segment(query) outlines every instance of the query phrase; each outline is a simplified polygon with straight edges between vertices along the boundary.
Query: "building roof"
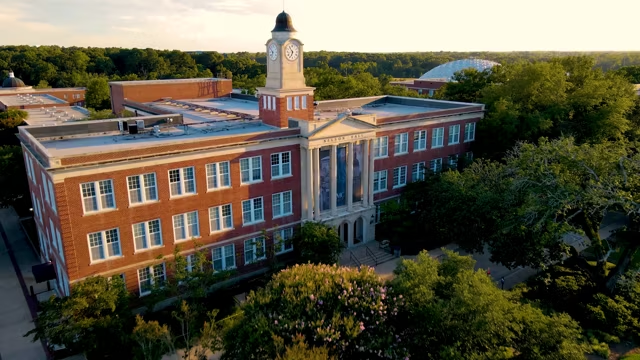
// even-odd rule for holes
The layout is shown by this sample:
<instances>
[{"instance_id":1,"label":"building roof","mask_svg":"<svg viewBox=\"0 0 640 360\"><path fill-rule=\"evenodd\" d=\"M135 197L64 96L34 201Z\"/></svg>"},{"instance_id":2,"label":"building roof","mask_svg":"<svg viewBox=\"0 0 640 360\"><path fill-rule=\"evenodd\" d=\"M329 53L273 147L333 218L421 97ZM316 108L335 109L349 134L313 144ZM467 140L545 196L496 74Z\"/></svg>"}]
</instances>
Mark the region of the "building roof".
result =
<instances>
[{"instance_id":1,"label":"building roof","mask_svg":"<svg viewBox=\"0 0 640 360\"><path fill-rule=\"evenodd\" d=\"M63 106L57 107L55 107L24 109L29 115L25 121L28 125L39 126L52 126L87 119L90 113L84 108L77 106Z\"/></svg>"},{"instance_id":2,"label":"building roof","mask_svg":"<svg viewBox=\"0 0 640 360\"><path fill-rule=\"evenodd\" d=\"M283 11L283 12L278 15L276 19L276 23L274 28L271 32L296 32L296 31L292 24L292 20L290 15Z\"/></svg>"},{"instance_id":3,"label":"building roof","mask_svg":"<svg viewBox=\"0 0 640 360\"><path fill-rule=\"evenodd\" d=\"M62 105L67 104L67 102L50 95L46 94L39 94L35 95L29 94L19 94L13 95L0 96L0 103L1 103L8 107L13 107L27 105L53 105L58 104Z\"/></svg>"},{"instance_id":4,"label":"building roof","mask_svg":"<svg viewBox=\"0 0 640 360\"><path fill-rule=\"evenodd\" d=\"M145 85L165 85L181 83L188 83L208 81L231 81L231 79L217 78L190 78L188 79L173 79L151 80L144 80L122 81L112 81L108 83L111 84L126 86Z\"/></svg>"},{"instance_id":5,"label":"building roof","mask_svg":"<svg viewBox=\"0 0 640 360\"><path fill-rule=\"evenodd\" d=\"M474 68L480 71L493 68L495 66L500 64L496 62L487 60L471 58L469 59L456 60L438 66L430 70L421 76L420 79L444 79L447 81L451 81L455 73L462 70L470 68Z\"/></svg>"},{"instance_id":6,"label":"building roof","mask_svg":"<svg viewBox=\"0 0 640 360\"><path fill-rule=\"evenodd\" d=\"M4 88L15 88L26 87L25 83L20 79L15 77L13 72L11 70L8 77L4 79L2 86Z\"/></svg>"}]
</instances>

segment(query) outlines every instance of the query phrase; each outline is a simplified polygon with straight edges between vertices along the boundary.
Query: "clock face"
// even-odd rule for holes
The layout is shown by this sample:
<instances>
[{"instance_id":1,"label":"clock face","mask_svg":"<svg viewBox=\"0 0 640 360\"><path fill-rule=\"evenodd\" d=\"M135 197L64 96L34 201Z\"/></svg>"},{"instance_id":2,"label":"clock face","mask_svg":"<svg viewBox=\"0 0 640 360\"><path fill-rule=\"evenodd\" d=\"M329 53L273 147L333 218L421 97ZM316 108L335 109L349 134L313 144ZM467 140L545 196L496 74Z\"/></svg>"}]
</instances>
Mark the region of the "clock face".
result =
<instances>
[{"instance_id":1,"label":"clock face","mask_svg":"<svg viewBox=\"0 0 640 360\"><path fill-rule=\"evenodd\" d=\"M292 61L297 59L299 55L299 49L297 45L292 43L288 45L287 46L285 52L286 53L286 57L287 59Z\"/></svg>"},{"instance_id":2,"label":"clock face","mask_svg":"<svg viewBox=\"0 0 640 360\"><path fill-rule=\"evenodd\" d=\"M269 58L273 61L275 61L276 60L278 56L278 52L277 47L274 43L271 43L268 48L268 52Z\"/></svg>"}]
</instances>

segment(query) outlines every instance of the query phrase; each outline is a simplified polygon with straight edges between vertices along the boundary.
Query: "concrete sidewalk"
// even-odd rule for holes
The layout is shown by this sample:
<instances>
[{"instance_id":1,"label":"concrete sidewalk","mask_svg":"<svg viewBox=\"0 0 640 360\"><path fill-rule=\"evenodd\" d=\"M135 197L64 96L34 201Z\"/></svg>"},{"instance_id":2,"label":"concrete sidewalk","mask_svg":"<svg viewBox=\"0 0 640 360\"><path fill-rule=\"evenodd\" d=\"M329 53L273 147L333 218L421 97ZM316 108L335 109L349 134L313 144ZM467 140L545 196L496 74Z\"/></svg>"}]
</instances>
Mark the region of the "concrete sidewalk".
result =
<instances>
[{"instance_id":1,"label":"concrete sidewalk","mask_svg":"<svg viewBox=\"0 0 640 360\"><path fill-rule=\"evenodd\" d=\"M35 302L29 298L28 291L30 285L37 289L47 285L40 284L36 286L30 266L41 263L23 232L17 215L12 208L0 209L0 262L0 312L0 359L5 360L42 360L47 358L43 345L40 341L34 342L22 336L34 327L33 320L36 314Z\"/></svg>"},{"instance_id":2,"label":"concrete sidewalk","mask_svg":"<svg viewBox=\"0 0 640 360\"><path fill-rule=\"evenodd\" d=\"M490 269L490 273L500 287L500 279L504 277L505 280L504 289L510 289L517 284L525 281L532 276L536 274L539 270L528 267L520 267L513 269L509 269L502 265L490 261L490 252L486 250L483 254L477 253L469 254L458 248L459 247L453 243L444 247L448 249L457 252L463 255L471 255L476 261L475 269ZM628 224L625 214L612 213L608 213L603 220L599 233L601 238L605 239L609 238L614 231ZM391 279L393 276L393 272L401 258L398 258L375 266L374 269L383 279ZM565 237L565 242L574 247L580 252L589 246L590 242L587 237L576 234L567 234ZM442 249L435 249L428 252L432 257L437 258L443 254ZM400 256L404 259L415 259L416 256ZM341 265L347 265L347 263Z\"/></svg>"}]
</instances>

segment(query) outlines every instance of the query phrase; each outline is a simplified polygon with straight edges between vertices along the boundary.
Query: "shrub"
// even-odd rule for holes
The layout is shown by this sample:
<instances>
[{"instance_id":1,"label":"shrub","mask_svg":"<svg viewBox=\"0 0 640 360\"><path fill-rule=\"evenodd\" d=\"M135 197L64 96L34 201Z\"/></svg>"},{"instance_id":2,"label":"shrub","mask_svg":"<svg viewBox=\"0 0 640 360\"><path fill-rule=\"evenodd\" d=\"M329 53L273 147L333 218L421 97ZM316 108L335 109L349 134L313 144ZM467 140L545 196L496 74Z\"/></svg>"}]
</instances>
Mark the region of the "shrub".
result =
<instances>
[{"instance_id":1,"label":"shrub","mask_svg":"<svg viewBox=\"0 0 640 360\"><path fill-rule=\"evenodd\" d=\"M338 260L343 247L338 234L335 229L325 224L314 222L306 222L300 229L294 240L295 244L294 248L297 250L300 259L302 263L325 264L336 264Z\"/></svg>"},{"instance_id":2,"label":"shrub","mask_svg":"<svg viewBox=\"0 0 640 360\"><path fill-rule=\"evenodd\" d=\"M350 359L403 358L405 354L399 337L395 336L395 330L387 325L387 321L397 315L398 308L403 302L402 297L392 298L387 296L387 288L371 268L355 269L335 266L306 264L295 266L278 273L266 287L250 294L247 301L242 307L244 315L226 334L224 340L225 353L222 359L273 359L280 355L278 349L294 344L296 334L302 335L310 347L327 347L331 356Z\"/></svg>"}]
</instances>

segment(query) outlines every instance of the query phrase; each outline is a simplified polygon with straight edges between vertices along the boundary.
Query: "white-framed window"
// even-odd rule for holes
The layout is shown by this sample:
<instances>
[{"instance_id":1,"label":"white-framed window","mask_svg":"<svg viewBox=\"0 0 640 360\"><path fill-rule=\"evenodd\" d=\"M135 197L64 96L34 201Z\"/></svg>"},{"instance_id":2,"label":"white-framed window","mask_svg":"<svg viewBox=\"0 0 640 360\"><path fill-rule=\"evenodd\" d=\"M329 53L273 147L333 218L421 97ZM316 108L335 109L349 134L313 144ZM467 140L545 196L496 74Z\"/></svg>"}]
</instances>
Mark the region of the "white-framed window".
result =
<instances>
[{"instance_id":1,"label":"white-framed window","mask_svg":"<svg viewBox=\"0 0 640 360\"><path fill-rule=\"evenodd\" d=\"M88 240L90 251L91 262L99 261L121 256L121 251L119 235L119 229L117 228L106 230L88 234Z\"/></svg>"},{"instance_id":2,"label":"white-framed window","mask_svg":"<svg viewBox=\"0 0 640 360\"><path fill-rule=\"evenodd\" d=\"M248 184L256 182L262 181L261 156L254 156L256 157L246 158L240 159L241 181L242 184Z\"/></svg>"},{"instance_id":3,"label":"white-framed window","mask_svg":"<svg viewBox=\"0 0 640 360\"><path fill-rule=\"evenodd\" d=\"M274 219L280 217L286 216L292 214L292 191L284 191L286 192L276 193L272 195L272 210Z\"/></svg>"},{"instance_id":4,"label":"white-framed window","mask_svg":"<svg viewBox=\"0 0 640 360\"><path fill-rule=\"evenodd\" d=\"M210 232L214 232L233 229L233 225L232 204L226 204L220 206L210 207L209 210L210 228Z\"/></svg>"},{"instance_id":5,"label":"white-framed window","mask_svg":"<svg viewBox=\"0 0 640 360\"><path fill-rule=\"evenodd\" d=\"M394 156L397 155L404 154L408 153L408 133L403 133L395 135L394 148Z\"/></svg>"},{"instance_id":6,"label":"white-framed window","mask_svg":"<svg viewBox=\"0 0 640 360\"><path fill-rule=\"evenodd\" d=\"M247 265L266 258L266 254L265 237L260 236L251 239L245 240L244 245L244 255L245 265Z\"/></svg>"},{"instance_id":7,"label":"white-framed window","mask_svg":"<svg viewBox=\"0 0 640 360\"><path fill-rule=\"evenodd\" d=\"M307 109L307 97L308 96L304 95L302 97L301 95L302 109Z\"/></svg>"},{"instance_id":8,"label":"white-framed window","mask_svg":"<svg viewBox=\"0 0 640 360\"><path fill-rule=\"evenodd\" d=\"M81 183L81 192L83 200L83 204L84 214L88 213L97 212L109 209L115 209L115 199L113 191L113 184L111 179L86 183Z\"/></svg>"},{"instance_id":9,"label":"white-framed window","mask_svg":"<svg viewBox=\"0 0 640 360\"><path fill-rule=\"evenodd\" d=\"M443 145L444 133L444 129L442 126L441 128L437 128L433 129L432 134L432 144L431 148L435 148L442 147Z\"/></svg>"},{"instance_id":10,"label":"white-framed window","mask_svg":"<svg viewBox=\"0 0 640 360\"><path fill-rule=\"evenodd\" d=\"M44 194L46 203L49 204L50 202L49 196L49 192L47 186L47 180L45 174L41 172L41 175L42 185L44 188Z\"/></svg>"},{"instance_id":11,"label":"white-framed window","mask_svg":"<svg viewBox=\"0 0 640 360\"><path fill-rule=\"evenodd\" d=\"M206 164L207 189L212 190L224 188L227 188L231 186L230 171L230 165L229 161L222 161L224 162L212 163Z\"/></svg>"},{"instance_id":12,"label":"white-framed window","mask_svg":"<svg viewBox=\"0 0 640 360\"><path fill-rule=\"evenodd\" d=\"M300 100L299 96L295 96L294 99L294 108L295 110L299 110L300 108Z\"/></svg>"},{"instance_id":13,"label":"white-framed window","mask_svg":"<svg viewBox=\"0 0 640 360\"><path fill-rule=\"evenodd\" d=\"M270 155L271 163L271 179L283 177L291 175L291 152L283 152L279 153L275 153Z\"/></svg>"},{"instance_id":14,"label":"white-framed window","mask_svg":"<svg viewBox=\"0 0 640 360\"><path fill-rule=\"evenodd\" d=\"M53 186L53 183L49 180L48 179L47 183L50 201L50 205L55 214L56 212L57 214L57 207L55 198L55 194Z\"/></svg>"},{"instance_id":15,"label":"white-framed window","mask_svg":"<svg viewBox=\"0 0 640 360\"><path fill-rule=\"evenodd\" d=\"M186 240L200 236L199 229L198 211L193 211L191 212L175 215L173 217L174 241L179 241Z\"/></svg>"},{"instance_id":16,"label":"white-framed window","mask_svg":"<svg viewBox=\"0 0 640 360\"><path fill-rule=\"evenodd\" d=\"M418 131L414 131L414 137L413 150L414 152L419 151L426 150L427 144L427 131L425 130L422 130Z\"/></svg>"},{"instance_id":17,"label":"white-framed window","mask_svg":"<svg viewBox=\"0 0 640 360\"><path fill-rule=\"evenodd\" d=\"M194 253L195 254L190 254L185 257L186 262L186 266L185 269L187 273L189 273L193 271L193 267L196 262L196 254Z\"/></svg>"},{"instance_id":18,"label":"white-framed window","mask_svg":"<svg viewBox=\"0 0 640 360\"><path fill-rule=\"evenodd\" d=\"M460 137L460 126L458 123L457 125L453 125L449 126L449 128L448 145L457 144L459 143Z\"/></svg>"},{"instance_id":19,"label":"white-framed window","mask_svg":"<svg viewBox=\"0 0 640 360\"><path fill-rule=\"evenodd\" d=\"M51 218L49 218L49 228L51 241L57 252L58 248L58 245L55 234L54 226L53 222Z\"/></svg>"},{"instance_id":20,"label":"white-framed window","mask_svg":"<svg viewBox=\"0 0 640 360\"><path fill-rule=\"evenodd\" d=\"M263 207L263 197L258 197L252 199L246 200L242 202L243 220L243 225L247 225L256 223L260 222L264 220Z\"/></svg>"},{"instance_id":21,"label":"white-framed window","mask_svg":"<svg viewBox=\"0 0 640 360\"><path fill-rule=\"evenodd\" d=\"M291 97L287 97L287 110L292 110L292 99Z\"/></svg>"},{"instance_id":22,"label":"white-framed window","mask_svg":"<svg viewBox=\"0 0 640 360\"><path fill-rule=\"evenodd\" d=\"M273 232L274 249L276 254L280 254L292 251L293 249L293 228L291 227L277 230Z\"/></svg>"},{"instance_id":23,"label":"white-framed window","mask_svg":"<svg viewBox=\"0 0 640 360\"><path fill-rule=\"evenodd\" d=\"M170 194L172 196L177 196L191 194L196 194L195 172L194 167L184 167L186 168L181 168L169 170Z\"/></svg>"},{"instance_id":24,"label":"white-framed window","mask_svg":"<svg viewBox=\"0 0 640 360\"><path fill-rule=\"evenodd\" d=\"M165 283L166 279L166 275L165 262L160 264L138 269L138 276L140 296L144 296L150 294L154 286L161 286Z\"/></svg>"},{"instance_id":25,"label":"white-framed window","mask_svg":"<svg viewBox=\"0 0 640 360\"><path fill-rule=\"evenodd\" d=\"M448 161L449 167L453 169L457 169L458 159L458 154L453 154L448 157Z\"/></svg>"},{"instance_id":26,"label":"white-framed window","mask_svg":"<svg viewBox=\"0 0 640 360\"><path fill-rule=\"evenodd\" d=\"M430 164L429 167L434 173L438 172L442 170L442 158L438 158L430 160Z\"/></svg>"},{"instance_id":27,"label":"white-framed window","mask_svg":"<svg viewBox=\"0 0 640 360\"><path fill-rule=\"evenodd\" d=\"M402 167L398 167L394 168L393 173L393 185L392 183L393 188L396 188L401 187L406 185L407 173L407 167L405 166L400 166Z\"/></svg>"},{"instance_id":28,"label":"white-framed window","mask_svg":"<svg viewBox=\"0 0 640 360\"><path fill-rule=\"evenodd\" d=\"M425 162L420 162L412 165L412 181L417 181L424 180L425 176Z\"/></svg>"},{"instance_id":29,"label":"white-framed window","mask_svg":"<svg viewBox=\"0 0 640 360\"><path fill-rule=\"evenodd\" d=\"M271 110L276 110L276 97L274 96L269 97L271 98Z\"/></svg>"},{"instance_id":30,"label":"white-framed window","mask_svg":"<svg viewBox=\"0 0 640 360\"><path fill-rule=\"evenodd\" d=\"M212 249L212 253L213 267L214 271L221 271L231 269L236 267L235 250L234 244L230 244L225 246Z\"/></svg>"},{"instance_id":31,"label":"white-framed window","mask_svg":"<svg viewBox=\"0 0 640 360\"><path fill-rule=\"evenodd\" d=\"M137 251L157 247L163 245L162 238L161 227L161 223L160 219L155 219L149 221L138 223L132 225L133 229L133 233L135 249Z\"/></svg>"},{"instance_id":32,"label":"white-framed window","mask_svg":"<svg viewBox=\"0 0 640 360\"><path fill-rule=\"evenodd\" d=\"M375 139L374 138L373 148L373 152L374 158L378 158L387 157L388 155L388 137L386 136L382 136L384 137L379 137Z\"/></svg>"},{"instance_id":33,"label":"white-framed window","mask_svg":"<svg viewBox=\"0 0 640 360\"><path fill-rule=\"evenodd\" d=\"M130 204L138 204L147 202L158 201L157 188L156 175L154 172L140 175L130 176L127 179L129 194L129 198Z\"/></svg>"},{"instance_id":34,"label":"white-framed window","mask_svg":"<svg viewBox=\"0 0 640 360\"><path fill-rule=\"evenodd\" d=\"M476 123L468 123L466 124L465 125L465 129L464 140L465 142L472 141L475 139L475 133Z\"/></svg>"},{"instance_id":35,"label":"white-framed window","mask_svg":"<svg viewBox=\"0 0 640 360\"><path fill-rule=\"evenodd\" d=\"M263 107L264 109L268 109L270 110L269 108L270 102L268 98L268 96L263 96Z\"/></svg>"},{"instance_id":36,"label":"white-framed window","mask_svg":"<svg viewBox=\"0 0 640 360\"><path fill-rule=\"evenodd\" d=\"M25 151L25 153L23 153L24 161L25 165L25 169L27 172L28 177L30 180L34 180L32 178L30 169L29 165L29 160L28 156Z\"/></svg>"},{"instance_id":37,"label":"white-framed window","mask_svg":"<svg viewBox=\"0 0 640 360\"><path fill-rule=\"evenodd\" d=\"M386 191L387 189L387 170L381 170L383 171L378 171L374 172L374 180L373 189L374 193Z\"/></svg>"},{"instance_id":38,"label":"white-framed window","mask_svg":"<svg viewBox=\"0 0 640 360\"><path fill-rule=\"evenodd\" d=\"M465 156L467 164L469 164L473 162L474 157L473 156L473 152L471 151L469 151L465 153Z\"/></svg>"}]
</instances>

